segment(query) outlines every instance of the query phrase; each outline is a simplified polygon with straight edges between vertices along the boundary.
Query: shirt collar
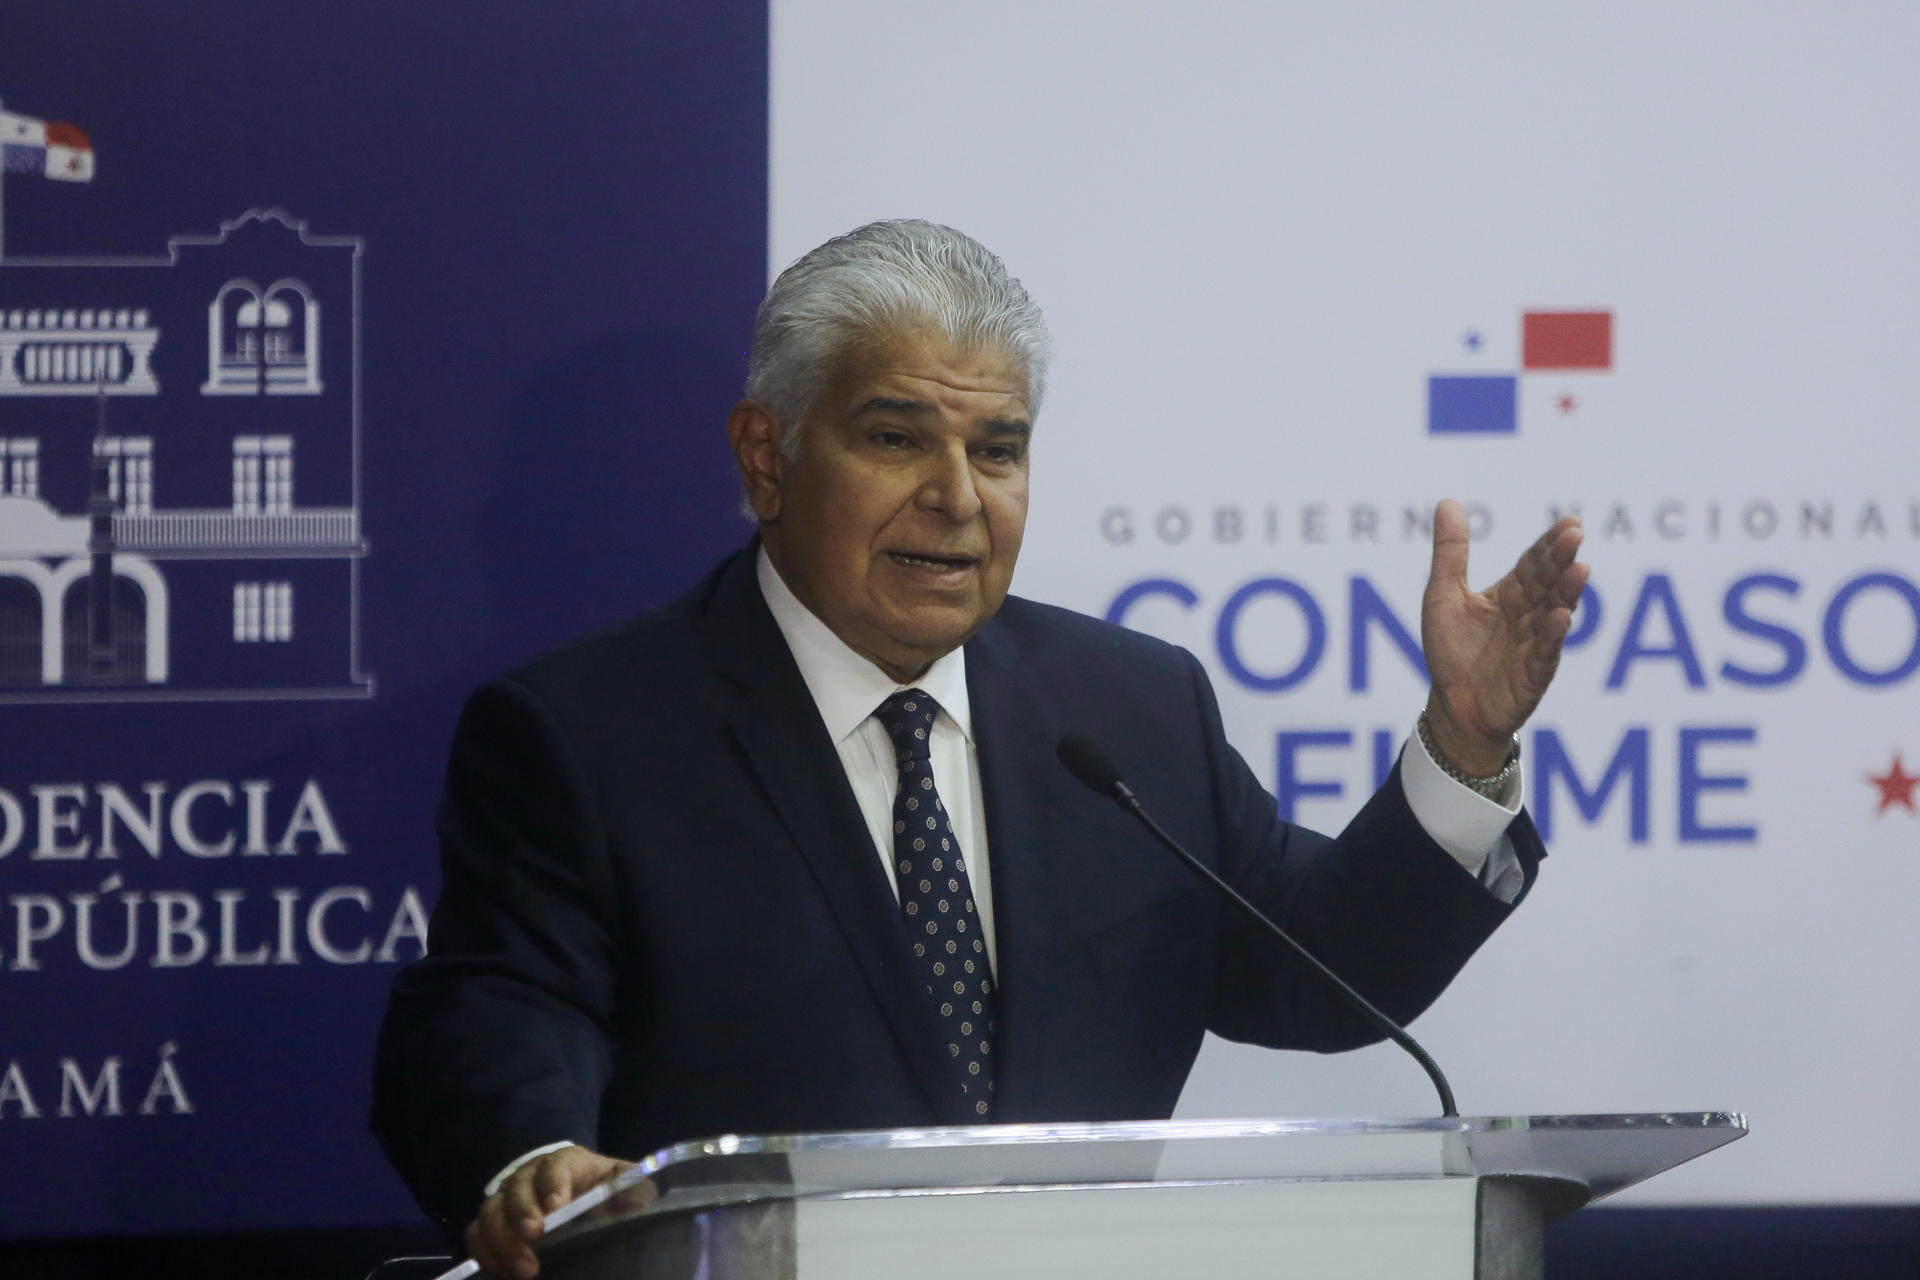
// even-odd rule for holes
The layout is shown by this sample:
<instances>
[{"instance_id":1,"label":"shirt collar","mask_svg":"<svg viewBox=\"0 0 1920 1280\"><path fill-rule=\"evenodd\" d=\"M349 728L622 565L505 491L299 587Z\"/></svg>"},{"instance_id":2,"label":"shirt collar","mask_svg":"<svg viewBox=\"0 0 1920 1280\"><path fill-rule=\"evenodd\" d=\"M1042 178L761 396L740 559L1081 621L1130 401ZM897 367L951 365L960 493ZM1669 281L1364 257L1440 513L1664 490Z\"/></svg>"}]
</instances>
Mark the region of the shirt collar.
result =
<instances>
[{"instance_id":1,"label":"shirt collar","mask_svg":"<svg viewBox=\"0 0 1920 1280\"><path fill-rule=\"evenodd\" d=\"M762 594L793 656L832 740L837 744L856 731L891 693L915 687L930 695L967 740L972 740L964 648L957 648L935 661L912 685L898 684L869 659L852 649L795 596L779 574L763 545L757 554L756 575Z\"/></svg>"}]
</instances>

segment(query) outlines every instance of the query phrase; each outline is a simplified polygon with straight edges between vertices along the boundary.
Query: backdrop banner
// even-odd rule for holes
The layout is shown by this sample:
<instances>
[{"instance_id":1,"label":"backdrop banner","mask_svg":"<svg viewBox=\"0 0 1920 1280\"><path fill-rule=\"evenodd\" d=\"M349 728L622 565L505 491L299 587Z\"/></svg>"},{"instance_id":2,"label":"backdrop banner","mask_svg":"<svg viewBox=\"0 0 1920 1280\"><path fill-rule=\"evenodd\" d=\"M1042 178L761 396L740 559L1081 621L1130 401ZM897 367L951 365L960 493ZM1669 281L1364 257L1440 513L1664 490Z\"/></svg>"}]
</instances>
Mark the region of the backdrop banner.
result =
<instances>
[{"instance_id":1,"label":"backdrop banner","mask_svg":"<svg viewBox=\"0 0 1920 1280\"><path fill-rule=\"evenodd\" d=\"M1909 918L1920 891L1920 486L1914 466L1920 184L1897 162L1920 146L1920 9L1891 2L1794 9L1748 5L1276 4L1049 6L982 0L958 26L933 7L849 2L826 24L796 0L773 7L773 262L866 219L911 210L964 228L998 251L1047 309L1060 352L1035 441L1031 525L1014 589L1188 646L1209 669L1233 740L1291 818L1337 830L1388 770L1425 697L1418 622L1436 499L1468 504L1475 585L1492 583L1560 512L1581 513L1594 577L1556 684L1524 735L1528 803L1552 851L1533 896L1417 1027L1471 1112L1741 1109L1753 1136L1633 1193L1638 1202L1920 1202L1920 1097L1910 1085L1920 939ZM1211 1044L1181 1104L1185 1114L1422 1115L1435 1105L1418 1071L1390 1047L1324 1059ZM968 94L964 130L947 125L953 89L988 80L1020 91ZM1156 744L1109 744L1122 769Z\"/></svg>"},{"instance_id":2,"label":"backdrop banner","mask_svg":"<svg viewBox=\"0 0 1920 1280\"><path fill-rule=\"evenodd\" d=\"M743 537L720 423L739 386L766 253L765 4L569 4L565 17L501 0L280 7L59 2L9 5L0 56L0 1030L0 1237L402 1223L418 1215L366 1130L372 1039L395 968L419 956L437 883L430 821L454 718L468 688L514 659L676 592Z\"/></svg>"}]
</instances>

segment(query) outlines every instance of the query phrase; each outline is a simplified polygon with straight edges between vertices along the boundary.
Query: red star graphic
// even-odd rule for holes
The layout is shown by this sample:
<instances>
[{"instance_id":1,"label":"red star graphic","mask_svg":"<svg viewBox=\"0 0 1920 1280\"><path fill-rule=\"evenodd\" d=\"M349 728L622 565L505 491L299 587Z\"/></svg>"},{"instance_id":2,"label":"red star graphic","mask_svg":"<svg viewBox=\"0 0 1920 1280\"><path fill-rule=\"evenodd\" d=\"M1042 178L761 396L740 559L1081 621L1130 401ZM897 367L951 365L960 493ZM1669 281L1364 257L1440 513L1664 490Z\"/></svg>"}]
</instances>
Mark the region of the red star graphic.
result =
<instances>
[{"instance_id":1,"label":"red star graphic","mask_svg":"<svg viewBox=\"0 0 1920 1280\"><path fill-rule=\"evenodd\" d=\"M1867 780L1879 789L1880 793L1876 816L1882 814L1895 805L1903 806L1912 814L1920 818L1920 809L1916 809L1915 794L1916 787L1920 787L1920 775L1905 774L1901 753L1895 750L1892 763L1885 775L1867 775Z\"/></svg>"},{"instance_id":2,"label":"red star graphic","mask_svg":"<svg viewBox=\"0 0 1920 1280\"><path fill-rule=\"evenodd\" d=\"M1563 393L1558 399L1557 403L1558 407L1563 414L1571 414L1577 407L1577 400L1569 393Z\"/></svg>"}]
</instances>

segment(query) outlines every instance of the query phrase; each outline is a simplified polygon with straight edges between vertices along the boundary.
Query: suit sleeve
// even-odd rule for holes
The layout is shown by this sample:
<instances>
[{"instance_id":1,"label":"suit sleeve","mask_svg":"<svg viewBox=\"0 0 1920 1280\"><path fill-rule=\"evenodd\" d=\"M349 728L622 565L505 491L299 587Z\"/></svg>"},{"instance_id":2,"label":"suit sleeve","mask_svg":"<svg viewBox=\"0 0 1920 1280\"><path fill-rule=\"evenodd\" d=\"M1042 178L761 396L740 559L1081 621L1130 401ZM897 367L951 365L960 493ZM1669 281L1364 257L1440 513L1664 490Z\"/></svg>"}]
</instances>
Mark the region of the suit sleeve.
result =
<instances>
[{"instance_id":1,"label":"suit sleeve","mask_svg":"<svg viewBox=\"0 0 1920 1280\"><path fill-rule=\"evenodd\" d=\"M444 883L429 926L428 956L398 975L376 1056L374 1128L390 1158L430 1213L456 1231L472 1217L488 1179L522 1152L562 1139L596 1147L600 1100L610 1074L619 941L608 905L615 900L606 845L590 779L583 777L552 719L528 691L505 681L484 687L468 702L458 726L437 823Z\"/></svg>"},{"instance_id":2,"label":"suit sleeve","mask_svg":"<svg viewBox=\"0 0 1920 1280\"><path fill-rule=\"evenodd\" d=\"M1223 876L1390 1018L1405 1024L1429 1006L1530 887L1544 850L1524 810L1507 830L1527 880L1512 904L1499 900L1428 834L1409 809L1398 766L1339 835L1333 838L1280 820L1275 803L1225 737L1215 696L1199 663L1187 656L1207 746ZM1381 1034L1319 975L1276 939L1232 911L1224 921L1210 1029L1230 1039L1327 1053L1380 1041Z\"/></svg>"}]
</instances>

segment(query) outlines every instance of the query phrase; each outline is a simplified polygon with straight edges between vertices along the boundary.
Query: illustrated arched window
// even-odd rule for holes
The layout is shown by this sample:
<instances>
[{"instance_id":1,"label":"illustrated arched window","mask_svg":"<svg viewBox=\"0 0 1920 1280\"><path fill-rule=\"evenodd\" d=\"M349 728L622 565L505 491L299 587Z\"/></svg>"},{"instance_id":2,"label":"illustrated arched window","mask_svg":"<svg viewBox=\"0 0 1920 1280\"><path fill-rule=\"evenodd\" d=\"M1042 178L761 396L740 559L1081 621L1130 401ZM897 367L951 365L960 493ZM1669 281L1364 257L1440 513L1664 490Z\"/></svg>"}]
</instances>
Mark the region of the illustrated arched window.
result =
<instances>
[{"instance_id":1,"label":"illustrated arched window","mask_svg":"<svg viewBox=\"0 0 1920 1280\"><path fill-rule=\"evenodd\" d=\"M301 281L282 278L267 288L265 321L262 331L268 375L268 388L272 394L315 394L321 390L319 379L319 305Z\"/></svg>"},{"instance_id":2,"label":"illustrated arched window","mask_svg":"<svg viewBox=\"0 0 1920 1280\"><path fill-rule=\"evenodd\" d=\"M29 580L0 571L0 688L39 685L42 679L43 605L39 589Z\"/></svg>"},{"instance_id":3,"label":"illustrated arched window","mask_svg":"<svg viewBox=\"0 0 1920 1280\"><path fill-rule=\"evenodd\" d=\"M249 280L235 279L223 286L209 308L209 373L201 391L207 394L257 394L263 384L261 367L253 339L245 337L258 322L262 296L258 286Z\"/></svg>"},{"instance_id":4,"label":"illustrated arched window","mask_svg":"<svg viewBox=\"0 0 1920 1280\"><path fill-rule=\"evenodd\" d=\"M236 357L251 367L263 364L270 368L286 363L291 312L283 300L268 299L263 309L258 301L248 300L238 308L232 339Z\"/></svg>"},{"instance_id":5,"label":"illustrated arched window","mask_svg":"<svg viewBox=\"0 0 1920 1280\"><path fill-rule=\"evenodd\" d=\"M320 394L320 305L302 281L284 277L263 289L250 280L235 279L223 286L209 310L209 373L203 394Z\"/></svg>"},{"instance_id":6,"label":"illustrated arched window","mask_svg":"<svg viewBox=\"0 0 1920 1280\"><path fill-rule=\"evenodd\" d=\"M92 600L90 578L78 578L67 587L63 609L64 679L67 684L103 683L108 684L138 683L146 681L147 619L147 594L138 582L117 573L111 577L110 600L99 602Z\"/></svg>"}]
</instances>

